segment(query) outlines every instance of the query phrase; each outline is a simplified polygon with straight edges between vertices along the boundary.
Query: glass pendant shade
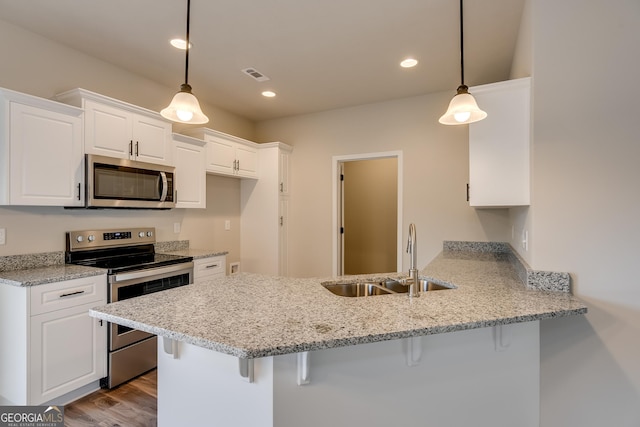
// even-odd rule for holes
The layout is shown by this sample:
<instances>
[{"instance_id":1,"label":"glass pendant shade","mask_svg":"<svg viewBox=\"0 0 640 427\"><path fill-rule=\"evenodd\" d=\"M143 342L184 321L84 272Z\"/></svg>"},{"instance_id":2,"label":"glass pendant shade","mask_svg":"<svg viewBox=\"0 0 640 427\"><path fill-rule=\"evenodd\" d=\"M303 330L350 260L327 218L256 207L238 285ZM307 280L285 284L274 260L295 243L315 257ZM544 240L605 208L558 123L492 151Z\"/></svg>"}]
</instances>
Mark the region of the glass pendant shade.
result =
<instances>
[{"instance_id":1,"label":"glass pendant shade","mask_svg":"<svg viewBox=\"0 0 640 427\"><path fill-rule=\"evenodd\" d=\"M451 101L445 114L439 118L439 123L447 125L455 125L473 123L481 120L487 117L487 113L479 108L473 96L468 93L468 86L462 85L458 88L457 93Z\"/></svg>"},{"instance_id":2,"label":"glass pendant shade","mask_svg":"<svg viewBox=\"0 0 640 427\"><path fill-rule=\"evenodd\" d=\"M188 83L189 57L189 53L191 45L189 36L190 24L190 0L187 0L187 13L186 28L185 51L185 78L184 82L181 86L179 92L175 94L169 106L164 109L160 112L161 116L169 120L176 122L192 124L203 124L209 121L208 117L203 113L197 99L192 93L192 88Z\"/></svg>"},{"instance_id":3,"label":"glass pendant shade","mask_svg":"<svg viewBox=\"0 0 640 427\"><path fill-rule=\"evenodd\" d=\"M468 88L464 83L464 50L463 0L460 0L460 49L461 83L457 89L457 93L451 101L445 114L440 117L439 123L446 125L454 125L467 124L479 121L487 117L487 113L479 108L473 96L468 92Z\"/></svg>"},{"instance_id":4,"label":"glass pendant shade","mask_svg":"<svg viewBox=\"0 0 640 427\"><path fill-rule=\"evenodd\" d=\"M203 124L209 121L208 117L203 113L196 97L191 92L191 87L187 84L183 84L180 91L175 94L169 106L161 111L162 116L170 120L177 122L195 124Z\"/></svg>"}]
</instances>

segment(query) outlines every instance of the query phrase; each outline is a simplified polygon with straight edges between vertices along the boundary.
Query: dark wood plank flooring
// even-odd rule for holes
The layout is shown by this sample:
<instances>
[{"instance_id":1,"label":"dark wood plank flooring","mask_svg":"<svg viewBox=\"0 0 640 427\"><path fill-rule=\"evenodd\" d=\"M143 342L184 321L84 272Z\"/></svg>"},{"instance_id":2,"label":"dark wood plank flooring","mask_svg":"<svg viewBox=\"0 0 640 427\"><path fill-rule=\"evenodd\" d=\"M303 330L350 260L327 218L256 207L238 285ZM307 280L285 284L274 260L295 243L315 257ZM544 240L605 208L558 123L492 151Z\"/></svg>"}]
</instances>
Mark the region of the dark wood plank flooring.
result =
<instances>
[{"instance_id":1,"label":"dark wood plank flooring","mask_svg":"<svg viewBox=\"0 0 640 427\"><path fill-rule=\"evenodd\" d=\"M65 421L65 427L148 427L157 426L157 372L155 369L131 381L111 390L102 389L66 405L64 409Z\"/></svg>"}]
</instances>

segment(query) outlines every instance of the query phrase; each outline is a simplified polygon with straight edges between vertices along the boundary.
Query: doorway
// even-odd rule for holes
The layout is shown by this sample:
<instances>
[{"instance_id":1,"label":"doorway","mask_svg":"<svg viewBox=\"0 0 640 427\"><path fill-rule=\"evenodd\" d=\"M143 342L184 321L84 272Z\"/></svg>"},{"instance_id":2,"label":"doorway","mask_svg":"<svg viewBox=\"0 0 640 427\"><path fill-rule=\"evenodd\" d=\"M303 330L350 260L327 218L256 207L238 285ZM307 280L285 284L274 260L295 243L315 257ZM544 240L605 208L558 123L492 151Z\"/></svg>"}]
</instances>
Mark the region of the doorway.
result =
<instances>
[{"instance_id":1,"label":"doorway","mask_svg":"<svg viewBox=\"0 0 640 427\"><path fill-rule=\"evenodd\" d=\"M334 176L334 275L342 275L394 272L402 265L401 223L402 191L402 159L401 152L386 152L349 156L337 156L333 158Z\"/></svg>"}]
</instances>

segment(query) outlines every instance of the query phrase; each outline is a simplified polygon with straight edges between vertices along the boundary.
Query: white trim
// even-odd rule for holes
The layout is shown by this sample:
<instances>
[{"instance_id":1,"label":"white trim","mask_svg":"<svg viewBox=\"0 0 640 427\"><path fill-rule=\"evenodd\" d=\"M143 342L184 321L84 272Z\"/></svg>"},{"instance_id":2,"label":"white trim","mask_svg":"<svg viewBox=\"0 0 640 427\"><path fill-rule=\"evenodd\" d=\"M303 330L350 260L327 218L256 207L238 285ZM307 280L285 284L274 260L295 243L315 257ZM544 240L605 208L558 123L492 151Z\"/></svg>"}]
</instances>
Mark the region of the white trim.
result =
<instances>
[{"instance_id":1,"label":"white trim","mask_svg":"<svg viewBox=\"0 0 640 427\"><path fill-rule=\"evenodd\" d=\"M349 161L365 160L387 158L397 158L397 183L398 187L397 192L397 269L401 272L403 257L403 245L402 241L403 219L402 211L403 203L403 151L395 151L368 153L350 155L332 156L332 225L333 229L332 236L332 272L334 276L338 276L338 257L340 253L338 244L340 244L339 227L340 204L338 198L340 194L339 189L339 164Z\"/></svg>"}]
</instances>

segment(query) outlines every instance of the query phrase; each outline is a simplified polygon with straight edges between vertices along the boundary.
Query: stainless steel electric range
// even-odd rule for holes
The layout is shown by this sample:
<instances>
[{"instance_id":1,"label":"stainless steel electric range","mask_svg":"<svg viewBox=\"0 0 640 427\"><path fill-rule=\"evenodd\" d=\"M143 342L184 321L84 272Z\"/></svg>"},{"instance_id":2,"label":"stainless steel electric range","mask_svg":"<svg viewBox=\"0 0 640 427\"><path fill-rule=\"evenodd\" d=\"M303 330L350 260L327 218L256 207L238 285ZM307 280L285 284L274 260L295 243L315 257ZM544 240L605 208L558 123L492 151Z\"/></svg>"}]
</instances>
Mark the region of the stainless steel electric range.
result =
<instances>
[{"instance_id":1,"label":"stainless steel electric range","mask_svg":"<svg viewBox=\"0 0 640 427\"><path fill-rule=\"evenodd\" d=\"M192 257L155 253L155 228L124 228L120 229L76 231L66 233L66 248L65 255L66 263L107 269L108 302L114 302L193 283L193 266ZM108 376L101 381L103 387L112 388L156 367L157 361L157 337L152 334L115 324L108 324Z\"/></svg>"}]
</instances>

